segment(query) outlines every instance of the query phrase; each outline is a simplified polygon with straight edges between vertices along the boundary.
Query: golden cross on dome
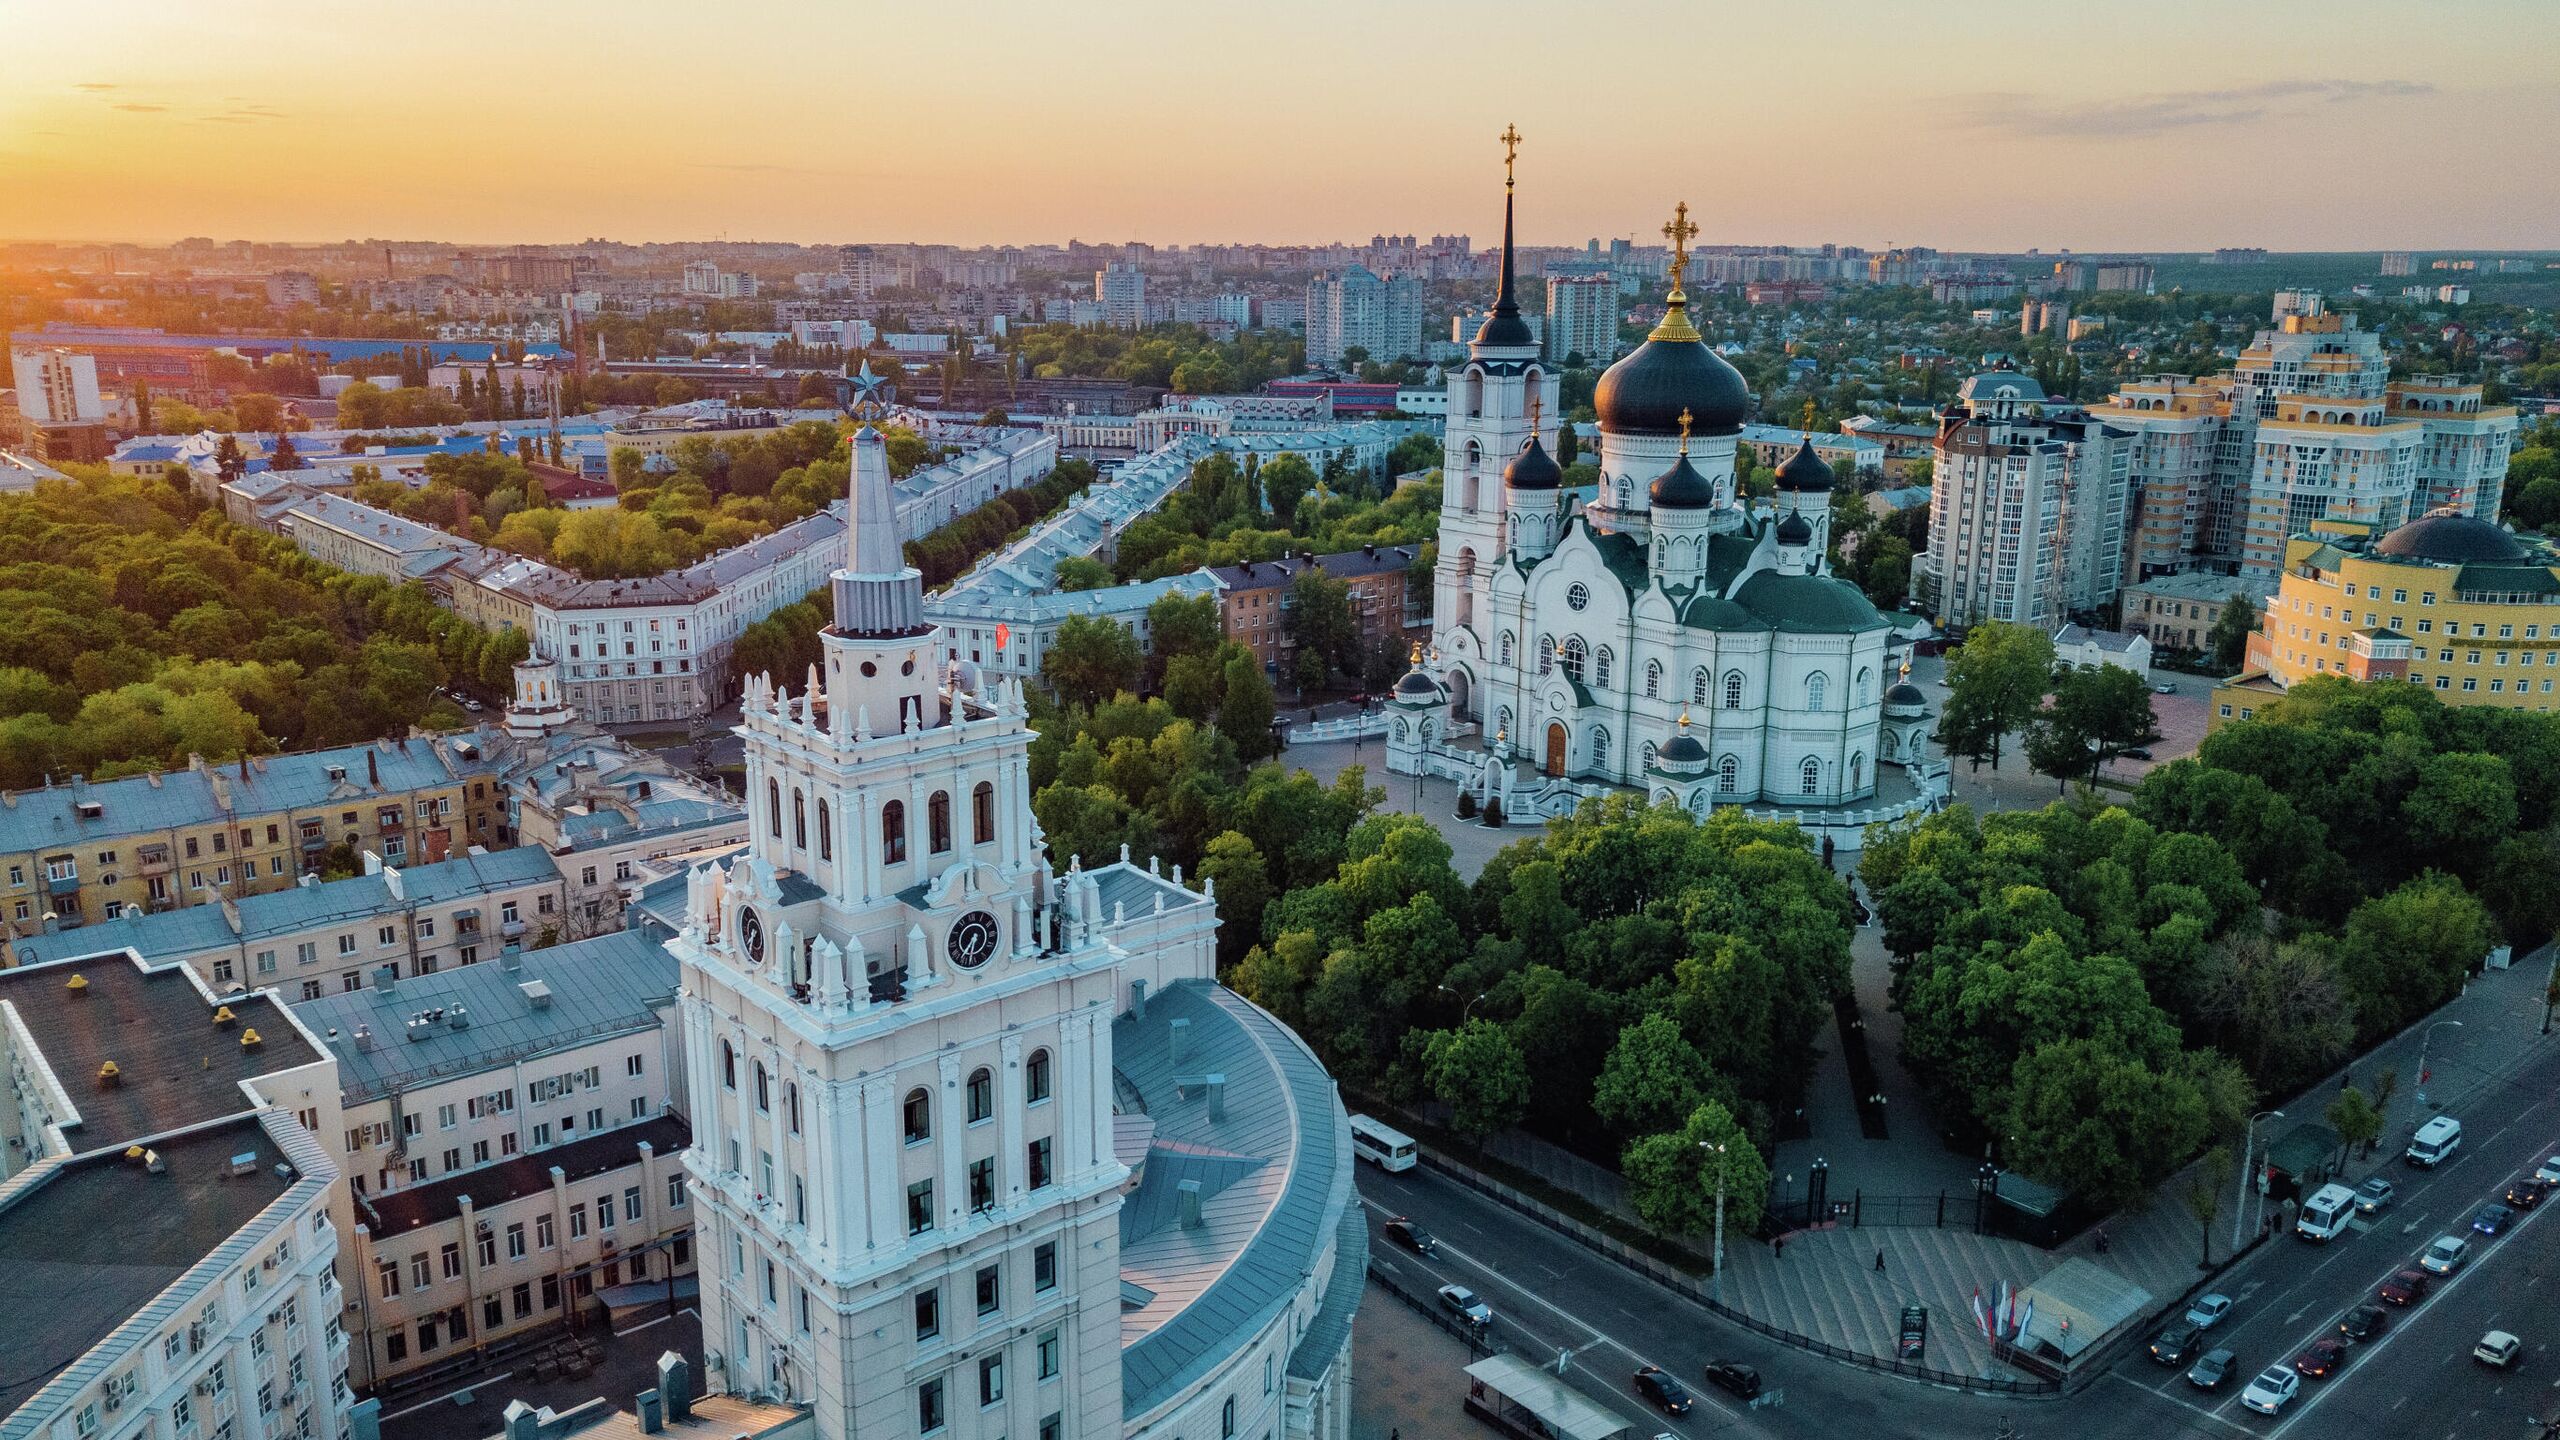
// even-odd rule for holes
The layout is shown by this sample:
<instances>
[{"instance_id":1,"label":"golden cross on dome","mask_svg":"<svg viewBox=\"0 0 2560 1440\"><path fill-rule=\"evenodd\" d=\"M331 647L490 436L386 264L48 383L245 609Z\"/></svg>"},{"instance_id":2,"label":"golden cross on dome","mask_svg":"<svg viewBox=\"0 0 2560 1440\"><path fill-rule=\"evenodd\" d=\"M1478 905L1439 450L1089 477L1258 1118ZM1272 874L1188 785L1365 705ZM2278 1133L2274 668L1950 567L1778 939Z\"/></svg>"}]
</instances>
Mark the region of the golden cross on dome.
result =
<instances>
[{"instance_id":1,"label":"golden cross on dome","mask_svg":"<svg viewBox=\"0 0 2560 1440\"><path fill-rule=\"evenodd\" d=\"M1499 138L1505 146L1506 182L1506 189L1512 188L1513 180L1513 171L1517 147L1522 137L1517 133L1516 126L1507 124L1505 130Z\"/></svg>"},{"instance_id":2,"label":"golden cross on dome","mask_svg":"<svg viewBox=\"0 0 2560 1440\"><path fill-rule=\"evenodd\" d=\"M1688 453L1688 448L1693 420L1692 412L1685 405L1678 418L1680 435L1680 454L1685 457Z\"/></svg>"},{"instance_id":3,"label":"golden cross on dome","mask_svg":"<svg viewBox=\"0 0 2560 1440\"><path fill-rule=\"evenodd\" d=\"M1684 732L1691 722L1689 709L1685 705L1678 719L1678 726Z\"/></svg>"},{"instance_id":4,"label":"golden cross on dome","mask_svg":"<svg viewBox=\"0 0 2560 1440\"><path fill-rule=\"evenodd\" d=\"M1816 402L1808 397L1803 406L1803 423L1802 427L1805 437L1809 440L1810 431L1816 415Z\"/></svg>"},{"instance_id":5,"label":"golden cross on dome","mask_svg":"<svg viewBox=\"0 0 2560 1440\"><path fill-rule=\"evenodd\" d=\"M1423 658L1423 643L1416 639L1411 646L1409 662L1418 668Z\"/></svg>"},{"instance_id":6,"label":"golden cross on dome","mask_svg":"<svg viewBox=\"0 0 2560 1440\"><path fill-rule=\"evenodd\" d=\"M1662 228L1661 233L1671 240L1673 254L1670 266L1671 287L1676 292L1683 287L1687 262L1687 241L1698 233L1698 227L1689 221L1687 204L1683 201L1676 205L1674 218Z\"/></svg>"},{"instance_id":7,"label":"golden cross on dome","mask_svg":"<svg viewBox=\"0 0 2560 1440\"><path fill-rule=\"evenodd\" d=\"M1533 388L1529 397L1529 413L1534 439L1542 426L1542 388Z\"/></svg>"}]
</instances>

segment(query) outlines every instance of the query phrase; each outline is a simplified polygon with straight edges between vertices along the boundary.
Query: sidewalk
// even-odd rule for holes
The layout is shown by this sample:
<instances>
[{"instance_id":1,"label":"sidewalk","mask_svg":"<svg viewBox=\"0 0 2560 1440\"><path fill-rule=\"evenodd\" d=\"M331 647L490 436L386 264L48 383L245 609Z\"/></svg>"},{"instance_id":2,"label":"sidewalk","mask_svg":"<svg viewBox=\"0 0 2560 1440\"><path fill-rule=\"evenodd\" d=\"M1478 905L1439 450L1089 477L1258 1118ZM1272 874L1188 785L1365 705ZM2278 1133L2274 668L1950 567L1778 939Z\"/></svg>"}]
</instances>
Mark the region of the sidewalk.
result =
<instances>
[{"instance_id":1,"label":"sidewalk","mask_svg":"<svg viewBox=\"0 0 2560 1440\"><path fill-rule=\"evenodd\" d=\"M1394 1295L1373 1282L1366 1284L1353 1334L1351 1440L1477 1440L1484 1432L1461 1408L1468 1380L1462 1371L1472 1358L1466 1346L1422 1317Z\"/></svg>"},{"instance_id":2,"label":"sidewalk","mask_svg":"<svg viewBox=\"0 0 2560 1440\"><path fill-rule=\"evenodd\" d=\"M1931 1364L1965 1373L2004 1375L1970 1317L1975 1286L1990 1296L2002 1280L2023 1286L2077 1255L2115 1271L2150 1291L2156 1309L2202 1278L2203 1233L2181 1197L2190 1174L2183 1170L2157 1187L2147 1208L2119 1213L2052 1252L1958 1228L1843 1228L1790 1235L1782 1254L1757 1244L1729 1245L1726 1302L1772 1324L1881 1358L1892 1355L1901 1304L1917 1301L1931 1308ZM2348 1073L2367 1089L2381 1069L2397 1067L2401 1082L2376 1153L2347 1167L2351 1181L2390 1164L2423 1117L2440 1109L2457 1113L2560 1040L2540 1033L2551 951L2545 947L2505 971L2488 971L2433 1017L2314 1085L2257 1128L2258 1154L2295 1122L2320 1119ZM1818 1139L1783 1149L1790 1157L1819 1144L1831 1146L1833 1198L1847 1198L1851 1163L1914 1177L1934 1163L1921 1152L1934 1151L1969 1175L1972 1164L1895 1122L1895 1139L1883 1145L1823 1132L1840 1123L1855 1137L1854 1116L1835 1120L1832 1105L1811 1105ZM1880 1008L1868 1011L1871 1046L1888 1077L1898 1073L1898 1025L1887 1031ZM2235 1176L2215 1220L2211 1253L2216 1264L2227 1260L2239 1180ZM2429 1104L2416 1100L2419 1051L2431 1026ZM1862 995L1873 980L1862 951L1858 972ZM2100 1228L2110 1237L2107 1255L2095 1250Z\"/></svg>"}]
</instances>

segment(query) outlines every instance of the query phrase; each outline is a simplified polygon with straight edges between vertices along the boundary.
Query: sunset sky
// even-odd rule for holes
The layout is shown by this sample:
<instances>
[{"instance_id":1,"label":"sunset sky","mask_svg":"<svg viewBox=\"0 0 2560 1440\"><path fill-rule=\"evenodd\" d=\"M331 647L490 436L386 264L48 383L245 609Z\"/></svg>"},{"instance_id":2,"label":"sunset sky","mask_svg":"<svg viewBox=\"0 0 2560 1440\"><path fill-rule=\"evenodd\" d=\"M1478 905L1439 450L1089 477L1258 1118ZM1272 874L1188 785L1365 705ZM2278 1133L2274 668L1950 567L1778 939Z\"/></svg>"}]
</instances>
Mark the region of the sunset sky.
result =
<instances>
[{"instance_id":1,"label":"sunset sky","mask_svg":"<svg viewBox=\"0 0 2560 1440\"><path fill-rule=\"evenodd\" d=\"M943 242L1364 240L1374 232L1498 234L1501 128L1520 127L1523 240L1655 235L1673 200L1689 200L1706 242L2110 249L2560 246L2560 5L2550 0L2358 1L1804 0L1735 4L1205 0L933 4L521 0L384 6L231 0L0 0L0 238L565 241L587 238Z\"/></svg>"}]
</instances>

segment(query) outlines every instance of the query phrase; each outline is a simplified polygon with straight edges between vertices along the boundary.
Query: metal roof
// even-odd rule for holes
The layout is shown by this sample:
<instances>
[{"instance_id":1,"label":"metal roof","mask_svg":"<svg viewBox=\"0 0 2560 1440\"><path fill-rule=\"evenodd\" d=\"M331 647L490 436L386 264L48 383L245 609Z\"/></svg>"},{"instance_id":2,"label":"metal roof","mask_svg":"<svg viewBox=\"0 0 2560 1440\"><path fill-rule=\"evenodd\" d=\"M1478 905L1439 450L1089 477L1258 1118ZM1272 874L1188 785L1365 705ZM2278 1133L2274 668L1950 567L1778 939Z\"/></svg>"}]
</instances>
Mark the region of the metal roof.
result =
<instances>
[{"instance_id":1,"label":"metal roof","mask_svg":"<svg viewBox=\"0 0 2560 1440\"><path fill-rule=\"evenodd\" d=\"M1149 1000L1143 1019L1125 1015L1114 1024L1115 1072L1123 1095L1135 1095L1157 1127L1137 1187L1122 1210L1122 1279L1148 1293L1144 1302L1123 1308L1123 1414L1138 1416L1169 1399L1235 1353L1291 1301L1311 1278L1351 1204L1352 1163L1347 1120L1329 1075L1300 1039L1266 1012L1209 981L1181 981ZM1201 1181L1201 1225L1187 1229L1179 1224L1180 1184ZM1223 1076L1222 1116L1212 1119L1201 1076ZM1174 1053L1176 1019L1185 1021L1180 1059Z\"/></svg>"},{"instance_id":2,"label":"metal roof","mask_svg":"<svg viewBox=\"0 0 2560 1440\"><path fill-rule=\"evenodd\" d=\"M677 963L656 939L633 930L523 953L513 967L503 958L400 980L388 991L374 986L293 1004L292 1013L338 1057L341 1084L348 1103L376 1098L409 1086L499 1067L585 1039L659 1026L677 988ZM522 987L537 980L549 989L548 1005L536 1006ZM412 1035L411 1023L429 1014L437 1017ZM453 1028L454 1008L465 1011L466 1027Z\"/></svg>"},{"instance_id":3,"label":"metal roof","mask_svg":"<svg viewBox=\"0 0 2560 1440\"><path fill-rule=\"evenodd\" d=\"M1634 1424L1589 1399L1557 1377L1513 1355L1496 1354L1467 1366L1464 1373L1505 1399L1531 1412L1555 1435L1564 1440L1606 1440L1632 1432Z\"/></svg>"}]
</instances>

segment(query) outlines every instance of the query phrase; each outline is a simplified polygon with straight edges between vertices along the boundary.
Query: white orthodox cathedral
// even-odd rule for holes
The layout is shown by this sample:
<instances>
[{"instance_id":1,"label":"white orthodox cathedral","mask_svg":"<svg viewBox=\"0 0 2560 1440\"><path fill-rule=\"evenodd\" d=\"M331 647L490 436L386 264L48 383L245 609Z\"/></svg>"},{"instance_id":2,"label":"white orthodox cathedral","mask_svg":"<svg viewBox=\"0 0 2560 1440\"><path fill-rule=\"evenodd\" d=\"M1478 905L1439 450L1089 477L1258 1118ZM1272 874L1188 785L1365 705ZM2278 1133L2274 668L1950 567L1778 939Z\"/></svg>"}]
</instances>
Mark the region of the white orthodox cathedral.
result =
<instances>
[{"instance_id":1,"label":"white orthodox cathedral","mask_svg":"<svg viewBox=\"0 0 2560 1440\"><path fill-rule=\"evenodd\" d=\"M1674 248L1667 313L1644 344L1605 371L1594 395L1600 437L1597 486L1569 490L1554 454L1559 381L1521 317L1513 292L1511 193L1507 179L1504 249L1496 300L1449 385L1432 657L1399 684L1390 719L1391 769L1434 768L1433 739L1473 725L1483 740L1488 790L1510 795L1514 767L1523 765L1552 794L1569 784L1637 787L1703 815L1715 805L1857 807L1878 795L1878 766L1925 763L1928 723L1921 692L1897 677L1895 628L1853 584L1830 575L1826 558L1833 475L1807 443L1777 469L1774 506L1755 510L1737 492L1733 460L1751 400L1741 375L1708 347L1686 313L1686 205L1667 228Z\"/></svg>"},{"instance_id":2,"label":"white orthodox cathedral","mask_svg":"<svg viewBox=\"0 0 2560 1440\"><path fill-rule=\"evenodd\" d=\"M1293 1032L1214 981L1215 893L1128 863L1053 871L1029 805L1026 711L1018 685L952 666L923 611L919 574L901 559L883 439L866 426L853 440L849 561L833 578L834 622L800 691L761 677L749 686L743 720L752 841L744 855L693 871L675 939L693 1140L685 1156L697 1221L704 1347L715 1386L811 1406L817 1437L1098 1440L1153 1433L1193 1440L1348 1440L1349 1332L1367 1257L1346 1117L1323 1067Z\"/></svg>"}]
</instances>

